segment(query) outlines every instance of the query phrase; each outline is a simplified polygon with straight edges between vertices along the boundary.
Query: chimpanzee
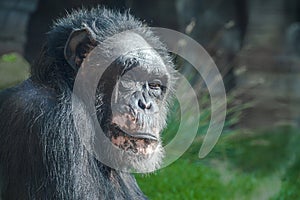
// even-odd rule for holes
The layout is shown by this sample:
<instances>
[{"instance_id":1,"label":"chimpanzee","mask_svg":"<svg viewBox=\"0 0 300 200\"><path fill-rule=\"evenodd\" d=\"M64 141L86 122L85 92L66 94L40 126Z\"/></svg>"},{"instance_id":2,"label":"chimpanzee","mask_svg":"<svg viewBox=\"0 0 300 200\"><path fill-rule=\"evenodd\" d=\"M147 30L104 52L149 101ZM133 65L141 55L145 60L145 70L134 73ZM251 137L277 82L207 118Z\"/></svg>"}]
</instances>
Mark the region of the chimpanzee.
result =
<instances>
[{"instance_id":1,"label":"chimpanzee","mask_svg":"<svg viewBox=\"0 0 300 200\"><path fill-rule=\"evenodd\" d=\"M163 150L160 137L161 130L165 127L168 103L174 83L174 66L166 48L154 33L141 22L127 12L112 11L101 7L91 9L84 9L72 11L64 18L58 20L47 34L47 40L41 51L40 55L31 68L31 77L20 84L0 92L0 145L1 199L8 199L137 199L146 199L133 177L130 173L114 169L97 159L92 151L88 150L87 140L84 145L83 140L75 126L72 105L74 83L81 67L89 68L89 65L82 66L90 59L96 60L101 59L90 53L97 48L101 48L107 59L120 50L137 46L140 50L130 51L125 55L120 55L108 66L99 80L95 94L95 104L96 113L89 113L87 109L81 112L86 113L81 119L87 123L86 132L95 132L94 123L86 119L95 114L105 136L109 140L112 147L127 153L118 155L106 153L118 162L123 163L135 170L150 171L157 169L163 157ZM112 36L127 31L118 39Z\"/></svg>"}]
</instances>

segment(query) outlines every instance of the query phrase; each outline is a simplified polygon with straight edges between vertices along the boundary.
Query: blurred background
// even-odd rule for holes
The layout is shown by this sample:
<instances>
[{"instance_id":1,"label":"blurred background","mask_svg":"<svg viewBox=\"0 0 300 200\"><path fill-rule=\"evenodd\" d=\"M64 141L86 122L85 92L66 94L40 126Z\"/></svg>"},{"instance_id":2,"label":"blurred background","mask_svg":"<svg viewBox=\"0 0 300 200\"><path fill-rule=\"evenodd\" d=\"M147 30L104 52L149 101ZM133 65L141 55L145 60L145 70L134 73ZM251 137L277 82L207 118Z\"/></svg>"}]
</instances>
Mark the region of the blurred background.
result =
<instances>
[{"instance_id":1,"label":"blurred background","mask_svg":"<svg viewBox=\"0 0 300 200\"><path fill-rule=\"evenodd\" d=\"M210 121L210 102L209 95L203 82L192 67L181 58L174 58L178 71L186 76L196 91L200 91L198 97L201 110L198 133L194 143L180 159L168 167L146 176L136 175L139 185L150 199L240 199L281 199L300 199L300 60L300 1L295 0L154 0L19 0L0 0L0 90L15 85L29 76L29 66L37 57L49 30L54 20L64 15L73 8L90 7L101 5L122 11L129 9L132 14L142 20L150 26L163 27L179 31L186 34L201 44L213 58L223 76L228 100L228 109L226 122L221 138L211 153L204 159L198 159L198 153ZM165 143L171 140L179 126L180 118L180 105L175 101L166 131L162 134Z\"/></svg>"}]
</instances>

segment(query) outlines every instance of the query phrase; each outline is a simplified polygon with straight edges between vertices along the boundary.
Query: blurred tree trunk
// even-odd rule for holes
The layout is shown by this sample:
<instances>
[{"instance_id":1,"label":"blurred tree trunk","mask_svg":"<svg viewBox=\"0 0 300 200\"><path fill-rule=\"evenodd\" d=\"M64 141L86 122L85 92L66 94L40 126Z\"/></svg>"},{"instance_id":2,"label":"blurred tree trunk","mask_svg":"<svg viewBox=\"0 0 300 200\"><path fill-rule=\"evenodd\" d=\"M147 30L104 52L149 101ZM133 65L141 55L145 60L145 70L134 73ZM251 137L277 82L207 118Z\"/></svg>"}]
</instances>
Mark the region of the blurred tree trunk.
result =
<instances>
[{"instance_id":1,"label":"blurred tree trunk","mask_svg":"<svg viewBox=\"0 0 300 200\"><path fill-rule=\"evenodd\" d=\"M289 62L291 57L285 55L286 40L285 39L285 33L287 29L287 16L284 10L284 0L248 0L249 16L249 22L246 34L243 48L239 54L238 59L239 68L235 71L238 75L237 84L241 88L252 88L247 91L246 98L253 99L256 103L254 108L248 110L242 123L243 126L252 128L273 126L278 123L293 123L297 117L298 113L294 109L299 110L299 104L291 102L300 94L291 88L299 84L299 74L300 70L292 67L293 64Z\"/></svg>"},{"instance_id":2,"label":"blurred tree trunk","mask_svg":"<svg viewBox=\"0 0 300 200\"><path fill-rule=\"evenodd\" d=\"M242 43L247 22L247 12L245 0L200 0L202 1L194 0L177 0L176 5L181 33L184 32L202 45L208 52L214 60L224 78L225 86L228 91L235 87L235 80L233 74L233 66L235 62L235 56L240 50ZM195 73L191 66L185 64L182 70L184 74L190 74ZM192 82L197 83L200 77L196 75Z\"/></svg>"},{"instance_id":3,"label":"blurred tree trunk","mask_svg":"<svg viewBox=\"0 0 300 200\"><path fill-rule=\"evenodd\" d=\"M31 14L35 9L37 5L37 0L1 0L0 3L0 55L6 53L13 52L17 52L23 54L24 49L24 45L26 41L26 35L28 20Z\"/></svg>"}]
</instances>

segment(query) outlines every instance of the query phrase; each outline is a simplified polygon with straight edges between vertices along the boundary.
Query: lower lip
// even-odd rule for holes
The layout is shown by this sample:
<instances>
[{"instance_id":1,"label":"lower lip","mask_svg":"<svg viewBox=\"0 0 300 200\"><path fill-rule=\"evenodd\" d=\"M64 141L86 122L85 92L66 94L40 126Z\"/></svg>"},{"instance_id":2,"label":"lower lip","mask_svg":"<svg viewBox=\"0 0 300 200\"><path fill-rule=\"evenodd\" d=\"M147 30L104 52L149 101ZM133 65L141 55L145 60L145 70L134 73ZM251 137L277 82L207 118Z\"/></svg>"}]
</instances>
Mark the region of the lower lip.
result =
<instances>
[{"instance_id":1,"label":"lower lip","mask_svg":"<svg viewBox=\"0 0 300 200\"><path fill-rule=\"evenodd\" d=\"M153 136L152 134L146 133L142 133L130 134L122 130L118 127L115 127L117 130L131 137L139 139L149 139L154 141L158 141L157 137Z\"/></svg>"}]
</instances>

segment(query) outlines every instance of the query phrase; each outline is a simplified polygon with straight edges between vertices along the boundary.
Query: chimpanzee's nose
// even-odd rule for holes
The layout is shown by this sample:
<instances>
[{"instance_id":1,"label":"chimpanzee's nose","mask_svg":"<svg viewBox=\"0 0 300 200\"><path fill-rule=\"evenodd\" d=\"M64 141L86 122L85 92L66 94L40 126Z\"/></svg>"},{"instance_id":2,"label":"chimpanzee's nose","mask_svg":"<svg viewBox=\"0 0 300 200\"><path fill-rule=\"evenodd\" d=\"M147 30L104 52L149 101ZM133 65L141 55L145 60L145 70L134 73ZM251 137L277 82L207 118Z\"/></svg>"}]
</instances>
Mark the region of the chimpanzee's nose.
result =
<instances>
[{"instance_id":1,"label":"chimpanzee's nose","mask_svg":"<svg viewBox=\"0 0 300 200\"><path fill-rule=\"evenodd\" d=\"M151 102L147 102L145 99L145 97L144 99L143 97L139 99L138 102L138 107L144 110L149 109L150 109L152 105Z\"/></svg>"},{"instance_id":2,"label":"chimpanzee's nose","mask_svg":"<svg viewBox=\"0 0 300 200\"><path fill-rule=\"evenodd\" d=\"M153 110L153 102L151 98L146 92L142 91L138 91L134 93L132 97L132 107L138 110L148 111Z\"/></svg>"}]
</instances>

